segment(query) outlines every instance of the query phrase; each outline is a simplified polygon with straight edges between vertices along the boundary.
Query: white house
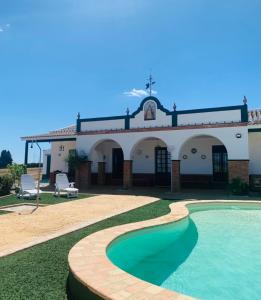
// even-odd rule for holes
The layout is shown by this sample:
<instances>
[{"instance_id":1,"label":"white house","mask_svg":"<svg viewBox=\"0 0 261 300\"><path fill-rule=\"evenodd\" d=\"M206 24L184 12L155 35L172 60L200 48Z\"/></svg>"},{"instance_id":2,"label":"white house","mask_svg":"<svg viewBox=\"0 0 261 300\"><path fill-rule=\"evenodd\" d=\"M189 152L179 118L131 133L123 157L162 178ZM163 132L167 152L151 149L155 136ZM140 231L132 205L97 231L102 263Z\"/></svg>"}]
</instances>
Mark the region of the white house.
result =
<instances>
[{"instance_id":1,"label":"white house","mask_svg":"<svg viewBox=\"0 0 261 300\"><path fill-rule=\"evenodd\" d=\"M68 166L65 160L71 150L76 150L79 155L84 155L89 159L81 165L77 173L77 179L79 187L87 187L91 184L122 184L126 188L136 185L170 185L173 191L179 190L180 186L189 187L220 187L234 178L239 177L245 182L249 182L250 178L258 178L261 174L261 110L248 111L246 97L242 105L177 111L175 106L172 111L165 109L157 98L150 96L144 99L136 111L131 114L127 111L126 115L97 118L77 118L76 124L60 130L52 131L46 134L22 137L25 142L25 165L28 158L28 146L32 141L51 142L51 157L50 170L52 181L54 172L59 171L68 172Z\"/></svg>"}]
</instances>

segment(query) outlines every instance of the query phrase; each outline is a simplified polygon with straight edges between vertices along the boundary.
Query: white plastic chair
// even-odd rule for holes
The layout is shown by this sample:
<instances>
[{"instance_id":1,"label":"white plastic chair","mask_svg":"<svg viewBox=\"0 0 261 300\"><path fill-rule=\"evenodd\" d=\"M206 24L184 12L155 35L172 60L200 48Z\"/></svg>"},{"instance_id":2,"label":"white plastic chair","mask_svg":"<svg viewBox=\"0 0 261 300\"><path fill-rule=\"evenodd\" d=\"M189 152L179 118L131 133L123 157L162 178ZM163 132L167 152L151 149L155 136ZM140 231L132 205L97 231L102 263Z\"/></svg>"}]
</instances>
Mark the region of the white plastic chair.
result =
<instances>
[{"instance_id":1,"label":"white plastic chair","mask_svg":"<svg viewBox=\"0 0 261 300\"><path fill-rule=\"evenodd\" d=\"M21 176L20 185L20 189L18 195L19 198L32 198L37 196L38 191L37 191L35 182L32 176L28 174L24 174L22 175ZM39 194L42 193L41 189L40 191L39 189Z\"/></svg>"},{"instance_id":2,"label":"white plastic chair","mask_svg":"<svg viewBox=\"0 0 261 300\"><path fill-rule=\"evenodd\" d=\"M68 198L77 197L78 197L78 189L74 187L74 182L69 183L67 175L64 173L59 173L55 175L57 176L56 177L55 190L54 195L60 197L60 193L62 192L66 192Z\"/></svg>"}]
</instances>

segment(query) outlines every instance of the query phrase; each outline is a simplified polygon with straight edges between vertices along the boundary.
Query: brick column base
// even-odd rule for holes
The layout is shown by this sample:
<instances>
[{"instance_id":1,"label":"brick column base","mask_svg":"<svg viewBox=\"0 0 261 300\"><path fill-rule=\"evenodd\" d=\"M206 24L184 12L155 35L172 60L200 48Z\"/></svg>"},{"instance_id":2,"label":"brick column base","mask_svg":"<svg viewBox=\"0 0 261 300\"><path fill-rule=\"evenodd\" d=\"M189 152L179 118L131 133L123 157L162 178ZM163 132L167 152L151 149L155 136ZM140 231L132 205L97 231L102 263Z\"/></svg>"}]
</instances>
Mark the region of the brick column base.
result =
<instances>
[{"instance_id":1,"label":"brick column base","mask_svg":"<svg viewBox=\"0 0 261 300\"><path fill-rule=\"evenodd\" d=\"M55 174L56 176L55 172L51 172L50 175L49 181L50 185L54 185L55 183Z\"/></svg>"},{"instance_id":2,"label":"brick column base","mask_svg":"<svg viewBox=\"0 0 261 300\"><path fill-rule=\"evenodd\" d=\"M91 161L85 161L87 162L82 162L76 170L76 177L75 175L76 181L76 186L80 189L88 189L91 185Z\"/></svg>"},{"instance_id":3,"label":"brick column base","mask_svg":"<svg viewBox=\"0 0 261 300\"><path fill-rule=\"evenodd\" d=\"M172 160L172 164L171 168L172 173L171 174L171 190L172 192L176 192L180 191L180 161L178 160Z\"/></svg>"},{"instance_id":4,"label":"brick column base","mask_svg":"<svg viewBox=\"0 0 261 300\"><path fill-rule=\"evenodd\" d=\"M126 189L128 189L132 187L132 160L124 160L123 171L123 187Z\"/></svg>"},{"instance_id":5,"label":"brick column base","mask_svg":"<svg viewBox=\"0 0 261 300\"><path fill-rule=\"evenodd\" d=\"M229 160L228 163L228 169L229 179L229 183L235 178L239 177L244 182L248 184L249 184L249 160Z\"/></svg>"},{"instance_id":6,"label":"brick column base","mask_svg":"<svg viewBox=\"0 0 261 300\"><path fill-rule=\"evenodd\" d=\"M98 162L98 176L97 181L98 185L104 185L105 183L106 174L105 173L105 162Z\"/></svg>"}]
</instances>

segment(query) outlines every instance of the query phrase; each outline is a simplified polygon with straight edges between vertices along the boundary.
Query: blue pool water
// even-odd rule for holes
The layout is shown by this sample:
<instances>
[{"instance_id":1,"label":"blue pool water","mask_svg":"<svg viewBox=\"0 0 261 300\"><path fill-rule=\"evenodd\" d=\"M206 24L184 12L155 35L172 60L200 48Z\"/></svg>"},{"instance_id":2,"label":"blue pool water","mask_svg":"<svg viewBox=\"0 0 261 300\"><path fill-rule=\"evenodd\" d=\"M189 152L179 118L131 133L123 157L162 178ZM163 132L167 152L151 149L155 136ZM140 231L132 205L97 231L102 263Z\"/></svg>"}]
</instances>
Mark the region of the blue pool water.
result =
<instances>
[{"instance_id":1,"label":"blue pool water","mask_svg":"<svg viewBox=\"0 0 261 300\"><path fill-rule=\"evenodd\" d=\"M261 205L219 205L190 205L190 217L178 222L132 232L119 238L112 243L107 250L107 255L114 264L135 276L164 288L177 291L200 299L213 300L217 299L228 300L238 300L242 299L261 300Z\"/></svg>"}]
</instances>

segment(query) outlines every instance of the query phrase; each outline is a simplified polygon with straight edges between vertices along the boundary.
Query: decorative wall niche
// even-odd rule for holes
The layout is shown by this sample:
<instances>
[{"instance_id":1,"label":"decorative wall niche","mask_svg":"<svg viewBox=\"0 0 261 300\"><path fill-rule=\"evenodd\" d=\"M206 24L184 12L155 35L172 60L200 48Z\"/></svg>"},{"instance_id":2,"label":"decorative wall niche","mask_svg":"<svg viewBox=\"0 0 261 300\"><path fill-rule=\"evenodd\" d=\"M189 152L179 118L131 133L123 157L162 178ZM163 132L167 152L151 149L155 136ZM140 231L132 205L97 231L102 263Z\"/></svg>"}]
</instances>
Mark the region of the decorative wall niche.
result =
<instances>
[{"instance_id":1,"label":"decorative wall niche","mask_svg":"<svg viewBox=\"0 0 261 300\"><path fill-rule=\"evenodd\" d=\"M145 122L147 120L156 120L156 103L154 101L151 100L147 101L144 105L144 118Z\"/></svg>"}]
</instances>

